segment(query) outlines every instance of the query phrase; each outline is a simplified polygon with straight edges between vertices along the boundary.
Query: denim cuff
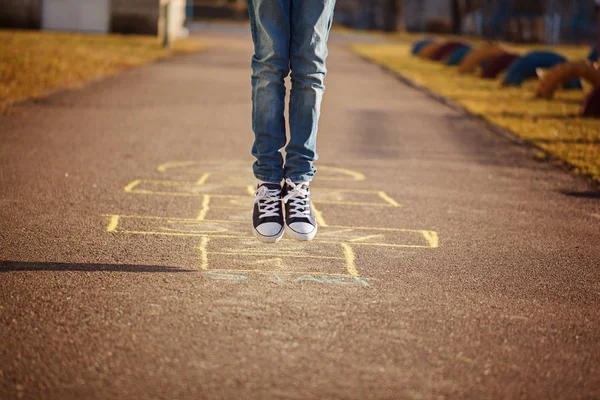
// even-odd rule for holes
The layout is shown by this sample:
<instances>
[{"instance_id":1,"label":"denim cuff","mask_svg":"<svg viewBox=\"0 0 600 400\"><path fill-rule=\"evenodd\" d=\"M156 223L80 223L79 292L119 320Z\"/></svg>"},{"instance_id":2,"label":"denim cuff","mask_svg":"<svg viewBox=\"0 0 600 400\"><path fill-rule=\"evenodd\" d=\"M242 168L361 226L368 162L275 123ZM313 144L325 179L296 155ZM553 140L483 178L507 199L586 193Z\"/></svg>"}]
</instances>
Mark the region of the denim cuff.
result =
<instances>
[{"instance_id":1,"label":"denim cuff","mask_svg":"<svg viewBox=\"0 0 600 400\"><path fill-rule=\"evenodd\" d=\"M302 174L304 175L299 175L287 176L286 179L290 179L291 181L295 183L302 182L308 182L312 181L314 176L311 174Z\"/></svg>"},{"instance_id":2,"label":"denim cuff","mask_svg":"<svg viewBox=\"0 0 600 400\"><path fill-rule=\"evenodd\" d=\"M256 173L254 174L257 179L264 182L271 183L281 184L281 182L283 179L283 177L275 177L257 174Z\"/></svg>"}]
</instances>

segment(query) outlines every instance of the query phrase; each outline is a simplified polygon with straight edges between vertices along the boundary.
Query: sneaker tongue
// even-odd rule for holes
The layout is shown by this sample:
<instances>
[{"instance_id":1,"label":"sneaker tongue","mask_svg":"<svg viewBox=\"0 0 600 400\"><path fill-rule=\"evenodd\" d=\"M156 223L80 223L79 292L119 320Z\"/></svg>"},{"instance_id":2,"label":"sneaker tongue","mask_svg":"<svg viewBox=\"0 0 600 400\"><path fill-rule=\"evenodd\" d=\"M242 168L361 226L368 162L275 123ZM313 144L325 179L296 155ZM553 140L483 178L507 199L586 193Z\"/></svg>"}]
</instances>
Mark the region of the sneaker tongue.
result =
<instances>
[{"instance_id":1,"label":"sneaker tongue","mask_svg":"<svg viewBox=\"0 0 600 400\"><path fill-rule=\"evenodd\" d=\"M260 186L264 186L266 187L270 190L281 190L281 186L279 184L273 183L264 183L260 185L259 184L259 188Z\"/></svg>"}]
</instances>

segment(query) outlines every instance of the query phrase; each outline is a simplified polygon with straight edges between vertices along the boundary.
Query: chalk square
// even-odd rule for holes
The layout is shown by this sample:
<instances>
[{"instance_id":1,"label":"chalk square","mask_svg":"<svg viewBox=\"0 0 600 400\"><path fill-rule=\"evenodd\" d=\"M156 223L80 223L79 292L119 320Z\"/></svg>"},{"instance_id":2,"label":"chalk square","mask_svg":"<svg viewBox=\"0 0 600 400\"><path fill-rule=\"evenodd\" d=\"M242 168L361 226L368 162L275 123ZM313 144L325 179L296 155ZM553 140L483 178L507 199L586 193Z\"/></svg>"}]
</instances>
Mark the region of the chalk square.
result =
<instances>
[{"instance_id":1,"label":"chalk square","mask_svg":"<svg viewBox=\"0 0 600 400\"><path fill-rule=\"evenodd\" d=\"M274 244L264 244L253 238L229 238L207 237L202 240L199 249L203 270L215 270L307 274L356 275L356 272L349 271L348 261L343 245L334 243L302 242L286 239ZM353 264L351 268L355 270Z\"/></svg>"}]
</instances>

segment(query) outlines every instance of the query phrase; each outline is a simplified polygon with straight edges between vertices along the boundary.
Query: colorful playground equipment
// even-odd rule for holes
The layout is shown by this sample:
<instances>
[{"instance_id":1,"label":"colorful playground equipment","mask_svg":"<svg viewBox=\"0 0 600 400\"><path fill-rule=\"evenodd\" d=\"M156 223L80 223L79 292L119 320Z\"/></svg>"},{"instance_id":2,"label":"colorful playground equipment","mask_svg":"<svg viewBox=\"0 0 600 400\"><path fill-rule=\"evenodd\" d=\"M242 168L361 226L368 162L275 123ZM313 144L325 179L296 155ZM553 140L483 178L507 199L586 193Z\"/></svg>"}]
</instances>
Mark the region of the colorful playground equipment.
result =
<instances>
[{"instance_id":1,"label":"colorful playground equipment","mask_svg":"<svg viewBox=\"0 0 600 400\"><path fill-rule=\"evenodd\" d=\"M419 57L427 59L432 59L432 56L437 52L439 48L441 48L442 44L438 42L433 42L429 44L428 44L421 49L418 54Z\"/></svg>"},{"instance_id":2,"label":"colorful playground equipment","mask_svg":"<svg viewBox=\"0 0 600 400\"><path fill-rule=\"evenodd\" d=\"M423 39L416 42L413 46L411 51L413 55L418 55L422 49L424 47L434 42L436 40L429 38L425 39Z\"/></svg>"},{"instance_id":3,"label":"colorful playground equipment","mask_svg":"<svg viewBox=\"0 0 600 400\"><path fill-rule=\"evenodd\" d=\"M465 42L455 41L438 42L430 38L415 42L411 49L411 53L427 60L442 62L449 66L457 66L460 73L471 73L482 67L481 77L487 79L495 79L506 70L502 82L502 86L521 86L527 79L539 77L539 81L535 92L536 97L551 99L556 91L561 86L566 89L582 89L582 78L595 87L587 97L581 109L581 116L599 118L600 114L600 70L597 62L598 54L595 48L589 53L588 60L576 61L570 61L562 55L551 51L533 51L522 56L518 54L509 52L503 47L494 43L487 43L474 48ZM547 70L542 74L539 70Z\"/></svg>"},{"instance_id":4,"label":"colorful playground equipment","mask_svg":"<svg viewBox=\"0 0 600 400\"><path fill-rule=\"evenodd\" d=\"M459 73L472 73L484 62L505 53L506 51L498 45L494 44L485 44L474 49L468 54L464 57L459 66Z\"/></svg>"},{"instance_id":5,"label":"colorful playground equipment","mask_svg":"<svg viewBox=\"0 0 600 400\"><path fill-rule=\"evenodd\" d=\"M502 84L504 86L521 86L526 79L537 77L537 68L550 68L568 61L567 58L554 52L546 51L535 51L527 54L513 62L508 69L504 77ZM565 88L572 89L581 89L582 87L579 78L565 82Z\"/></svg>"},{"instance_id":6,"label":"colorful playground equipment","mask_svg":"<svg viewBox=\"0 0 600 400\"><path fill-rule=\"evenodd\" d=\"M469 54L472 50L472 46L463 46L465 47L460 47L453 51L448 58L447 62L446 60L446 65L452 66L456 66L460 64L465 56Z\"/></svg>"},{"instance_id":7,"label":"colorful playground equipment","mask_svg":"<svg viewBox=\"0 0 600 400\"><path fill-rule=\"evenodd\" d=\"M588 61L594 62L599 60L600 56L599 52L596 46L593 46L588 56Z\"/></svg>"},{"instance_id":8,"label":"colorful playground equipment","mask_svg":"<svg viewBox=\"0 0 600 400\"><path fill-rule=\"evenodd\" d=\"M594 86L600 85L600 72L591 64L585 61L578 62L566 62L555 66L548 71L539 81L536 91L536 97L552 98L559 86L574 79L578 81L582 78L588 81Z\"/></svg>"},{"instance_id":9,"label":"colorful playground equipment","mask_svg":"<svg viewBox=\"0 0 600 400\"><path fill-rule=\"evenodd\" d=\"M442 44L433 54L430 58L435 61L439 61L446 60L456 49L465 47L469 46L464 42L452 41L447 41Z\"/></svg>"},{"instance_id":10,"label":"colorful playground equipment","mask_svg":"<svg viewBox=\"0 0 600 400\"><path fill-rule=\"evenodd\" d=\"M600 85L597 85L590 93L585 100L582 106L581 111L581 116L585 117L600 118Z\"/></svg>"},{"instance_id":11,"label":"colorful playground equipment","mask_svg":"<svg viewBox=\"0 0 600 400\"><path fill-rule=\"evenodd\" d=\"M481 77L487 79L496 79L500 73L508 69L510 65L514 62L520 57L518 54L510 53L503 53L491 59L483 69Z\"/></svg>"}]
</instances>

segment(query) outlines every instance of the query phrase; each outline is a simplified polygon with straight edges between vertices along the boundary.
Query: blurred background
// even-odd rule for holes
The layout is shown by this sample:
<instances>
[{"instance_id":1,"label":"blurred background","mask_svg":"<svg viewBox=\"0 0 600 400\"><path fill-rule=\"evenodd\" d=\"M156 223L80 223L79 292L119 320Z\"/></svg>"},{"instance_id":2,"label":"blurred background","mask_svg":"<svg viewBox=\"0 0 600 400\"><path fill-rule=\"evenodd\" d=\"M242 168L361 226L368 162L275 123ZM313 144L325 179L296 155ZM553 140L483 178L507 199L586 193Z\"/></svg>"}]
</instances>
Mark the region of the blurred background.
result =
<instances>
[{"instance_id":1,"label":"blurred background","mask_svg":"<svg viewBox=\"0 0 600 400\"><path fill-rule=\"evenodd\" d=\"M357 28L382 30L387 31L405 30L411 32L451 33L481 36L489 38L520 42L556 44L560 42L578 42L594 40L597 30L597 17L593 0L338 0L338 21L345 25Z\"/></svg>"},{"instance_id":2,"label":"blurred background","mask_svg":"<svg viewBox=\"0 0 600 400\"><path fill-rule=\"evenodd\" d=\"M373 30L444 33L460 34L518 42L556 44L560 43L583 44L593 42L597 36L598 24L594 0L337 0L336 23L350 28ZM169 4L169 29L173 35L185 34L184 21L214 19L243 20L247 18L247 0L0 0L0 27L13 28L67 30L124 33L157 34L165 25L156 20L164 21L166 4Z\"/></svg>"}]
</instances>

